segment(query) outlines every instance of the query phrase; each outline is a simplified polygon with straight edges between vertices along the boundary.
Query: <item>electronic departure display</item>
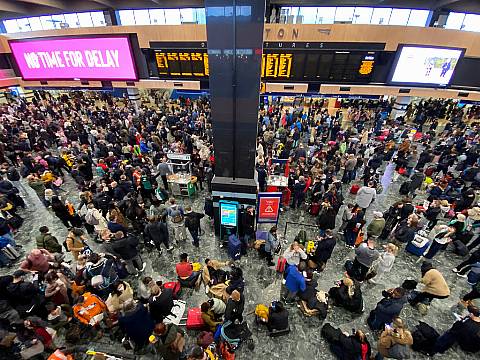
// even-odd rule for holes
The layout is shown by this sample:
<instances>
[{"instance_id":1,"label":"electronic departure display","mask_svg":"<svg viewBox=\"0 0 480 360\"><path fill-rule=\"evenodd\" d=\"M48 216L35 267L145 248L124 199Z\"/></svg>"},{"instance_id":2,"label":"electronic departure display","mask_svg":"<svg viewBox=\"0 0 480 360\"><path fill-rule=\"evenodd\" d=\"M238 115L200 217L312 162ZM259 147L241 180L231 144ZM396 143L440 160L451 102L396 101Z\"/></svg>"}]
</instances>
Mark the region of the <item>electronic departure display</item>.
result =
<instances>
[{"instance_id":1,"label":"electronic departure display","mask_svg":"<svg viewBox=\"0 0 480 360\"><path fill-rule=\"evenodd\" d=\"M265 49L263 54L261 76L264 80L283 81L287 80L300 81L336 82L357 82L368 83L373 75L377 55L376 51L357 50L353 51L319 50L289 50ZM166 49L164 50L155 50L155 61L159 78L207 78L209 74L207 49L184 50L176 49Z\"/></svg>"}]
</instances>

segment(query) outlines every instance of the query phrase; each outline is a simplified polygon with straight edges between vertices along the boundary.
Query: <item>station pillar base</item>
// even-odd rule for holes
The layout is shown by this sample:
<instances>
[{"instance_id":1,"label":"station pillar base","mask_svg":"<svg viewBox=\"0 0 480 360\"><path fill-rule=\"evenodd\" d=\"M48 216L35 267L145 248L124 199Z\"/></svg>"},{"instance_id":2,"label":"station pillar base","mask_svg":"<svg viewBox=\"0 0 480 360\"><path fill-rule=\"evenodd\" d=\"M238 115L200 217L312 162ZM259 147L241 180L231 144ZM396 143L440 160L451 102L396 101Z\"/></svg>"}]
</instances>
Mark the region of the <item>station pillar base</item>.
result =
<instances>
[{"instance_id":1,"label":"station pillar base","mask_svg":"<svg viewBox=\"0 0 480 360\"><path fill-rule=\"evenodd\" d=\"M222 200L235 201L239 203L241 208L245 208L248 206L256 206L257 196L257 185L255 179L245 179L239 178L235 179L226 177L216 177L212 180L212 193L214 212L214 219L215 235L219 236L220 232L220 212L219 201Z\"/></svg>"}]
</instances>

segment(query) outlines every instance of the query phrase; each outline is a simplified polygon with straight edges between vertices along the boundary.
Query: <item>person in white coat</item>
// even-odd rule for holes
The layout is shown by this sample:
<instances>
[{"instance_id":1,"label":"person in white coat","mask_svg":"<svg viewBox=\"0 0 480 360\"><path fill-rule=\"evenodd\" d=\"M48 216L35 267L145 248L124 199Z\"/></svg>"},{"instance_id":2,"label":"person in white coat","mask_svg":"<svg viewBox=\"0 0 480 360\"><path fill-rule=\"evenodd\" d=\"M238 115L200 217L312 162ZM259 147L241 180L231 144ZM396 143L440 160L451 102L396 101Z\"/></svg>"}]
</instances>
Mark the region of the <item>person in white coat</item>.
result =
<instances>
[{"instance_id":1,"label":"person in white coat","mask_svg":"<svg viewBox=\"0 0 480 360\"><path fill-rule=\"evenodd\" d=\"M397 253L398 253L398 247L392 243L388 243L387 245L383 245L385 251L381 253L381 254L378 260L378 267L377 265L375 280L371 279L368 281L371 283L377 283L382 277L385 273L389 273L393 267Z\"/></svg>"},{"instance_id":2,"label":"person in white coat","mask_svg":"<svg viewBox=\"0 0 480 360\"><path fill-rule=\"evenodd\" d=\"M356 202L359 207L365 210L369 207L372 202L375 201L376 195L376 190L373 182L369 182L367 186L363 186L358 190L356 198Z\"/></svg>"}]
</instances>

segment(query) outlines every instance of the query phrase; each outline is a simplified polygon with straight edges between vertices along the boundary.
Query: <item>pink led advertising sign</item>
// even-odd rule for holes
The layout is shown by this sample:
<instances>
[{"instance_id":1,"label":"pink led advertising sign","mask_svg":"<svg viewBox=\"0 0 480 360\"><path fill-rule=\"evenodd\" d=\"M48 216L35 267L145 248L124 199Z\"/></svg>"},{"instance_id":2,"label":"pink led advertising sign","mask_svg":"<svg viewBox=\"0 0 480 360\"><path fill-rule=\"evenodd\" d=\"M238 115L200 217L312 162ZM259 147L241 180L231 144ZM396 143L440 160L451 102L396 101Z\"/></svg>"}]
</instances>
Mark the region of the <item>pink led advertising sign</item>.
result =
<instances>
[{"instance_id":1,"label":"pink led advertising sign","mask_svg":"<svg viewBox=\"0 0 480 360\"><path fill-rule=\"evenodd\" d=\"M24 80L72 80L76 79L85 80L136 80L137 76L129 39L125 36L111 37L91 37L10 41L11 50Z\"/></svg>"}]
</instances>

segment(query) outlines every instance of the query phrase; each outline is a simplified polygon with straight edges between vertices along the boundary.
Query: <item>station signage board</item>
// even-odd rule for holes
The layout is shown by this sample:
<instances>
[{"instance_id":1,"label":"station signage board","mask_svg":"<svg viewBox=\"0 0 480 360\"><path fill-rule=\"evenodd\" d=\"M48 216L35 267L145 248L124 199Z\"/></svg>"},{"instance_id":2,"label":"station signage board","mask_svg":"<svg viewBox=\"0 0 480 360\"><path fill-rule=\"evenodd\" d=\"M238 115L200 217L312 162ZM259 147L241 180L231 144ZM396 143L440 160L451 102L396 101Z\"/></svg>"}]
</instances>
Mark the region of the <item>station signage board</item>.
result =
<instances>
[{"instance_id":1,"label":"station signage board","mask_svg":"<svg viewBox=\"0 0 480 360\"><path fill-rule=\"evenodd\" d=\"M282 194L280 193L266 192L268 193L258 193L258 199L257 222L260 223L277 223L279 215Z\"/></svg>"},{"instance_id":2,"label":"station signage board","mask_svg":"<svg viewBox=\"0 0 480 360\"><path fill-rule=\"evenodd\" d=\"M70 37L39 39L15 40L9 41L13 56L21 75L24 80L106 80L128 81L137 80L136 69L128 36L92 36L90 37Z\"/></svg>"},{"instance_id":3,"label":"station signage board","mask_svg":"<svg viewBox=\"0 0 480 360\"><path fill-rule=\"evenodd\" d=\"M261 76L263 80L278 81L340 82L359 83L369 83L375 70L378 52L374 50L340 50L311 48L303 49L287 49L267 48L263 50L262 59ZM157 67L151 73L157 73L159 78L169 78L186 79L190 78L205 79L209 76L208 54L206 48L188 49L165 48L153 51L155 58L153 62Z\"/></svg>"}]
</instances>

